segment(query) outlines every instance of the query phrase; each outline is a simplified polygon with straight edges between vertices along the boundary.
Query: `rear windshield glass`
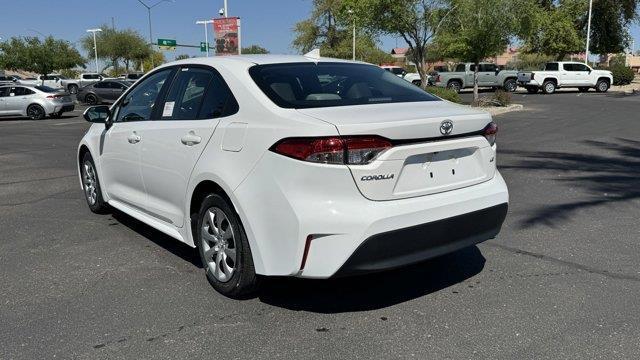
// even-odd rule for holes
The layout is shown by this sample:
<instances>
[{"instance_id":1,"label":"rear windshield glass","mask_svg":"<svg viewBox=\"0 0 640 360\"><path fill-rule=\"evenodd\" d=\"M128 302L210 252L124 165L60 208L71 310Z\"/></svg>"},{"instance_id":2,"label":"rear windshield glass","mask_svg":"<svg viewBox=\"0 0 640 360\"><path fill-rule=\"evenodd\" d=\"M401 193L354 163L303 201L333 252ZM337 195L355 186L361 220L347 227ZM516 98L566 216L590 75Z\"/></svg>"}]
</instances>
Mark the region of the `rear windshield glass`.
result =
<instances>
[{"instance_id":1,"label":"rear windshield glass","mask_svg":"<svg viewBox=\"0 0 640 360\"><path fill-rule=\"evenodd\" d=\"M266 95L279 106L285 108L306 108L407 102L436 101L440 99L427 93L418 87L379 67L370 65L343 63L289 63L285 64L256 65L249 70L251 77Z\"/></svg>"},{"instance_id":2,"label":"rear windshield glass","mask_svg":"<svg viewBox=\"0 0 640 360\"><path fill-rule=\"evenodd\" d=\"M44 86L35 86L33 87L43 92L52 93L58 92L59 90L60 89L55 89L50 87Z\"/></svg>"}]
</instances>

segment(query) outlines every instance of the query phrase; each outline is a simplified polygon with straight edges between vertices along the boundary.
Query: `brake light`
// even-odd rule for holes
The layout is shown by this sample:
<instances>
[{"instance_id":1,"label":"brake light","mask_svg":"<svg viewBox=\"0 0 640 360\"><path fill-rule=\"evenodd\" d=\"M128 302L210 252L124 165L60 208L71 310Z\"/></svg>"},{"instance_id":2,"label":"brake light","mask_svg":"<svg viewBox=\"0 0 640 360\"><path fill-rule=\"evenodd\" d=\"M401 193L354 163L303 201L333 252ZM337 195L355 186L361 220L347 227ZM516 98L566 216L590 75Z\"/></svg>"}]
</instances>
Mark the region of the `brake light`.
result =
<instances>
[{"instance_id":1,"label":"brake light","mask_svg":"<svg viewBox=\"0 0 640 360\"><path fill-rule=\"evenodd\" d=\"M50 95L45 97L48 99L57 99L62 98L65 96L63 95Z\"/></svg>"},{"instance_id":2,"label":"brake light","mask_svg":"<svg viewBox=\"0 0 640 360\"><path fill-rule=\"evenodd\" d=\"M498 130L498 126L495 122L491 122L484 128L483 133L484 136L492 147L495 144Z\"/></svg>"},{"instance_id":3,"label":"brake light","mask_svg":"<svg viewBox=\"0 0 640 360\"><path fill-rule=\"evenodd\" d=\"M346 164L359 165L368 164L384 151L392 146L391 142L384 138L377 136L353 136L349 137L331 137L309 138L294 138L284 139L272 146L271 150L279 154L303 161L328 164Z\"/></svg>"}]
</instances>

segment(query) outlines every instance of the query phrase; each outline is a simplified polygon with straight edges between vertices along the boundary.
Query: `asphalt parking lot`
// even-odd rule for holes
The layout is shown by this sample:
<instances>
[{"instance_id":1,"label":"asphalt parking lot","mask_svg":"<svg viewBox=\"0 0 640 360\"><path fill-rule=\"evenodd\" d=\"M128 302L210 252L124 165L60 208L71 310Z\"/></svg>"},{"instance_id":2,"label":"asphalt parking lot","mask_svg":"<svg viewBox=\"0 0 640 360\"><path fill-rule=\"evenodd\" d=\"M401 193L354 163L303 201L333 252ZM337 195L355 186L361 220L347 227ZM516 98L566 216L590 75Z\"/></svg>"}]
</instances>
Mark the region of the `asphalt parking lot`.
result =
<instances>
[{"instance_id":1,"label":"asphalt parking lot","mask_svg":"<svg viewBox=\"0 0 640 360\"><path fill-rule=\"evenodd\" d=\"M498 163L511 191L510 211L500 236L493 240L411 268L363 277L323 281L270 279L258 297L241 302L218 296L205 279L195 251L121 213L99 216L88 211L76 173L76 145L88 126L77 111L61 119L40 121L0 119L0 331L0 359L69 358L207 358L279 359L328 358L359 359L405 358L578 359L640 359L640 97L564 92L552 96L514 94L514 102L524 104L525 110L495 117L500 126Z\"/></svg>"}]
</instances>

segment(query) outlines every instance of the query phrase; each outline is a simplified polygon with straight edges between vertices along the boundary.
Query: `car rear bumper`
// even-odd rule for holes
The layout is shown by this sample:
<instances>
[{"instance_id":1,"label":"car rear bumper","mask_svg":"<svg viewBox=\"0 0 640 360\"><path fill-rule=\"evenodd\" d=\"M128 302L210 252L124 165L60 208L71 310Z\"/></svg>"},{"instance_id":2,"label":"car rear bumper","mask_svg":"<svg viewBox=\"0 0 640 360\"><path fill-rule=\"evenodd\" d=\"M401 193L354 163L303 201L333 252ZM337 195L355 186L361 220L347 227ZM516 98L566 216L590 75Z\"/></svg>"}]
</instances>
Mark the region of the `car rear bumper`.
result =
<instances>
[{"instance_id":1,"label":"car rear bumper","mask_svg":"<svg viewBox=\"0 0 640 360\"><path fill-rule=\"evenodd\" d=\"M53 110L52 113L69 112L73 111L75 109L75 105L73 104L62 104L60 105L55 105Z\"/></svg>"},{"instance_id":2,"label":"car rear bumper","mask_svg":"<svg viewBox=\"0 0 640 360\"><path fill-rule=\"evenodd\" d=\"M508 204L504 203L495 206L456 216L427 223L390 231L374 235L366 239L362 243L335 275L340 276L353 275L390 269L426 260L476 244L495 237L499 232L507 213Z\"/></svg>"},{"instance_id":3,"label":"car rear bumper","mask_svg":"<svg viewBox=\"0 0 640 360\"><path fill-rule=\"evenodd\" d=\"M522 86L540 86L540 84L535 80L528 80L522 81L524 80L518 80L518 84Z\"/></svg>"}]
</instances>

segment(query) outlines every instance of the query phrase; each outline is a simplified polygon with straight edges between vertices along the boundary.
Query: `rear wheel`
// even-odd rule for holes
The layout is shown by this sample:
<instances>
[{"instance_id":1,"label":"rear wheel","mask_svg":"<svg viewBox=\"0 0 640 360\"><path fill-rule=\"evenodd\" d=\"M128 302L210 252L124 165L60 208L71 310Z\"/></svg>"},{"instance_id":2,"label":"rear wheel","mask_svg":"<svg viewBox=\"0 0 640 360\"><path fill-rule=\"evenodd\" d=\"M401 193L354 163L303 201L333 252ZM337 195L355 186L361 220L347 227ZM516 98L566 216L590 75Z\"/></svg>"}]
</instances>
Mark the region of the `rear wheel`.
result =
<instances>
[{"instance_id":1,"label":"rear wheel","mask_svg":"<svg viewBox=\"0 0 640 360\"><path fill-rule=\"evenodd\" d=\"M450 81L447 86L447 88L456 92L457 93L459 93L462 87L461 83L458 81Z\"/></svg>"},{"instance_id":2,"label":"rear wheel","mask_svg":"<svg viewBox=\"0 0 640 360\"><path fill-rule=\"evenodd\" d=\"M546 94L553 94L556 90L556 86L555 82L551 81L545 81L543 84L543 92Z\"/></svg>"},{"instance_id":3,"label":"rear wheel","mask_svg":"<svg viewBox=\"0 0 640 360\"><path fill-rule=\"evenodd\" d=\"M61 110L60 112L54 113L50 115L51 118L58 119L62 117L63 112Z\"/></svg>"},{"instance_id":4,"label":"rear wheel","mask_svg":"<svg viewBox=\"0 0 640 360\"><path fill-rule=\"evenodd\" d=\"M89 207L92 212L102 214L108 212L108 206L102 196L101 188L96 169L95 164L90 153L86 152L83 157L81 165L81 172L83 184L83 188L86 200Z\"/></svg>"},{"instance_id":5,"label":"rear wheel","mask_svg":"<svg viewBox=\"0 0 640 360\"><path fill-rule=\"evenodd\" d=\"M69 93L73 94L77 94L78 90L78 86L76 85L69 85L68 88Z\"/></svg>"},{"instance_id":6,"label":"rear wheel","mask_svg":"<svg viewBox=\"0 0 640 360\"><path fill-rule=\"evenodd\" d=\"M610 85L608 81L603 79L600 79L596 84L596 91L599 92L603 93L608 91Z\"/></svg>"},{"instance_id":7,"label":"rear wheel","mask_svg":"<svg viewBox=\"0 0 640 360\"><path fill-rule=\"evenodd\" d=\"M204 199L199 211L196 232L196 244L209 282L217 291L226 296L234 298L242 298L256 291L258 284L258 280L256 276L251 252L246 234L238 216L226 199L216 194L211 194Z\"/></svg>"},{"instance_id":8,"label":"rear wheel","mask_svg":"<svg viewBox=\"0 0 640 360\"><path fill-rule=\"evenodd\" d=\"M99 102L97 98L94 94L87 94L85 98L85 102L89 105L97 105Z\"/></svg>"},{"instance_id":9,"label":"rear wheel","mask_svg":"<svg viewBox=\"0 0 640 360\"><path fill-rule=\"evenodd\" d=\"M505 81L503 85L504 90L508 92L515 92L517 89L517 83L515 79L509 79Z\"/></svg>"},{"instance_id":10,"label":"rear wheel","mask_svg":"<svg viewBox=\"0 0 640 360\"><path fill-rule=\"evenodd\" d=\"M421 87L421 81L419 80L415 80L411 82L413 83L413 84L419 87Z\"/></svg>"},{"instance_id":11,"label":"rear wheel","mask_svg":"<svg viewBox=\"0 0 640 360\"><path fill-rule=\"evenodd\" d=\"M533 94L537 93L539 91L538 87L534 86L527 86L526 89L528 93Z\"/></svg>"},{"instance_id":12,"label":"rear wheel","mask_svg":"<svg viewBox=\"0 0 640 360\"><path fill-rule=\"evenodd\" d=\"M42 107L42 106L35 104L33 104L28 106L27 111L27 115L30 119L35 120L39 120L43 119L46 115L45 111Z\"/></svg>"}]
</instances>

